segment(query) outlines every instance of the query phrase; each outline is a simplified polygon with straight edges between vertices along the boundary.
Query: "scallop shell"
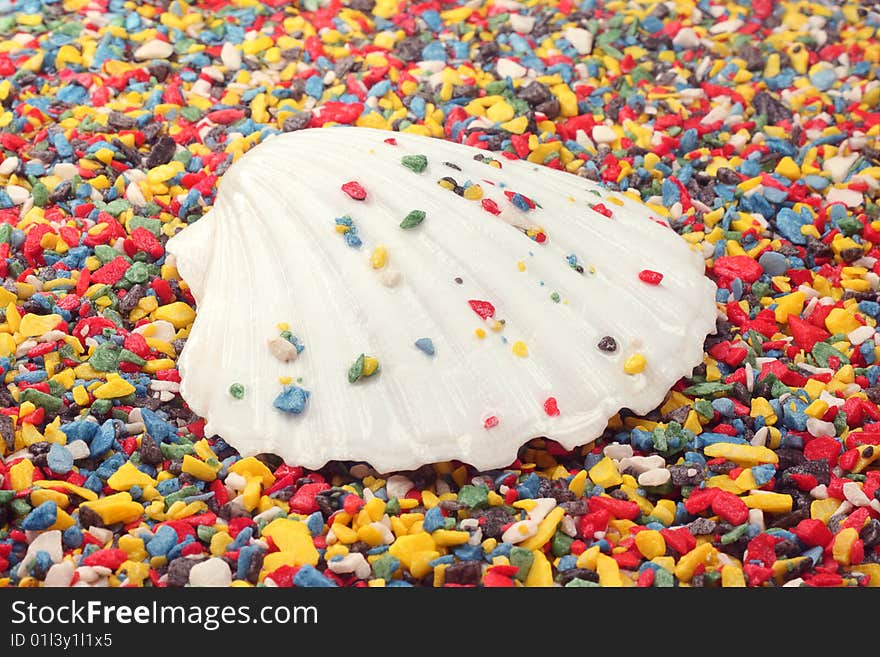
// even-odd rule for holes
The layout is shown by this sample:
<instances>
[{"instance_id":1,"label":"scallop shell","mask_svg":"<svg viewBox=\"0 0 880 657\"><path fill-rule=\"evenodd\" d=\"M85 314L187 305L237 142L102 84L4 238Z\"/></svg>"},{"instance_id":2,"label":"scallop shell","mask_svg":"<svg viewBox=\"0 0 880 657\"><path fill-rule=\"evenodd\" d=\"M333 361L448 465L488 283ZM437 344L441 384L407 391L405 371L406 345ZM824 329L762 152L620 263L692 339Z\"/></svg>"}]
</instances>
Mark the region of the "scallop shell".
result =
<instances>
[{"instance_id":1,"label":"scallop shell","mask_svg":"<svg viewBox=\"0 0 880 657\"><path fill-rule=\"evenodd\" d=\"M193 410L207 419L206 431L221 436L244 455L272 451L291 463L318 468L330 460L366 461L385 472L456 458L483 470L511 464L525 441L543 435L570 449L599 437L611 416L624 407L644 414L657 406L675 382L702 361L702 341L715 327L714 285L704 275L704 259L642 203L571 174L462 145L421 136L357 128L312 129L273 137L249 152L224 175L213 210L170 240L167 246L197 302L197 317L179 360L182 395ZM243 386L243 394L231 394L233 384Z\"/></svg>"}]
</instances>

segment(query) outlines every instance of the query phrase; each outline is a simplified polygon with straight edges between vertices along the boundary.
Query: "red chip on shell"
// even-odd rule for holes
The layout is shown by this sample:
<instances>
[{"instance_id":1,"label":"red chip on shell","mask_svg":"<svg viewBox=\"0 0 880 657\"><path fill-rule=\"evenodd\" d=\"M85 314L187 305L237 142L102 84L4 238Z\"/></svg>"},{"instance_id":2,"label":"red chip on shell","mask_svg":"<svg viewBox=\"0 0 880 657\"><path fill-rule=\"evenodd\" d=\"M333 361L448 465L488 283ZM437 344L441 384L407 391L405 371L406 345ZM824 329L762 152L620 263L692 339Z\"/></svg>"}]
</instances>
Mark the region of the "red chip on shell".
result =
<instances>
[{"instance_id":1,"label":"red chip on shell","mask_svg":"<svg viewBox=\"0 0 880 657\"><path fill-rule=\"evenodd\" d=\"M639 272L638 276L640 280L648 284L653 285L659 285L663 278L663 274L655 271L646 269Z\"/></svg>"},{"instance_id":2,"label":"red chip on shell","mask_svg":"<svg viewBox=\"0 0 880 657\"><path fill-rule=\"evenodd\" d=\"M355 181L350 181L343 184L341 188L348 196L355 200L361 201L365 199L368 194L361 184Z\"/></svg>"}]
</instances>

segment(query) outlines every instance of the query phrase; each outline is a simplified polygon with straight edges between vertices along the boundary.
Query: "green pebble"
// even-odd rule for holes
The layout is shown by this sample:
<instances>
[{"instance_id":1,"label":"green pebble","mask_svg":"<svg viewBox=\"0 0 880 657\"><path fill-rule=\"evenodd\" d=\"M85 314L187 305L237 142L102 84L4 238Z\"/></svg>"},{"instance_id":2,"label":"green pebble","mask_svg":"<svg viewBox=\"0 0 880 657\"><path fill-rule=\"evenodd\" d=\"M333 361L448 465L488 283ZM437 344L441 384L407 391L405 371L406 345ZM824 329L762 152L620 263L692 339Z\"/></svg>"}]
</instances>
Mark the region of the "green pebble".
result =
<instances>
[{"instance_id":1,"label":"green pebble","mask_svg":"<svg viewBox=\"0 0 880 657\"><path fill-rule=\"evenodd\" d=\"M823 367L828 367L828 360L831 356L835 356L840 360L841 364L848 364L849 360L847 356L827 343L823 342L817 342L812 350L812 354L818 364Z\"/></svg>"},{"instance_id":2,"label":"green pebble","mask_svg":"<svg viewBox=\"0 0 880 657\"><path fill-rule=\"evenodd\" d=\"M842 435L847 428L847 414L840 409L837 414L834 418L832 422L834 426L836 431L836 435Z\"/></svg>"},{"instance_id":3,"label":"green pebble","mask_svg":"<svg viewBox=\"0 0 880 657\"><path fill-rule=\"evenodd\" d=\"M0 226L0 243L10 243L12 236L12 225L3 222Z\"/></svg>"},{"instance_id":4,"label":"green pebble","mask_svg":"<svg viewBox=\"0 0 880 657\"><path fill-rule=\"evenodd\" d=\"M119 362L126 362L134 364L141 366L145 365L147 361L143 358L132 352L127 349L122 349L119 353Z\"/></svg>"},{"instance_id":5,"label":"green pebble","mask_svg":"<svg viewBox=\"0 0 880 657\"><path fill-rule=\"evenodd\" d=\"M515 545L511 550L509 556L510 564L519 568L515 577L524 582L534 562L534 554L529 550Z\"/></svg>"},{"instance_id":6,"label":"green pebble","mask_svg":"<svg viewBox=\"0 0 880 657\"><path fill-rule=\"evenodd\" d=\"M92 404L90 408L90 414L99 418L106 416L110 411L112 407L112 401L108 399L97 399Z\"/></svg>"},{"instance_id":7,"label":"green pebble","mask_svg":"<svg viewBox=\"0 0 880 657\"><path fill-rule=\"evenodd\" d=\"M555 303L559 303L560 301L560 296L558 292L553 292L550 296L551 300Z\"/></svg>"},{"instance_id":8,"label":"green pebble","mask_svg":"<svg viewBox=\"0 0 880 657\"><path fill-rule=\"evenodd\" d=\"M8 269L9 275L14 278L18 278L21 274L24 271L25 267L23 263L16 259L9 262Z\"/></svg>"},{"instance_id":9,"label":"green pebble","mask_svg":"<svg viewBox=\"0 0 880 657\"><path fill-rule=\"evenodd\" d=\"M415 155L406 155L401 158L401 164L416 173L422 173L426 168L428 163L427 156L420 154Z\"/></svg>"},{"instance_id":10,"label":"green pebble","mask_svg":"<svg viewBox=\"0 0 880 657\"><path fill-rule=\"evenodd\" d=\"M187 442L182 441L176 444L160 443L160 449L165 457L171 460L181 459L186 455L191 455L195 453L193 445Z\"/></svg>"},{"instance_id":11,"label":"green pebble","mask_svg":"<svg viewBox=\"0 0 880 657\"><path fill-rule=\"evenodd\" d=\"M348 374L348 380L350 383L354 383L361 378L363 374L365 354L361 353L355 362L350 368Z\"/></svg>"},{"instance_id":12,"label":"green pebble","mask_svg":"<svg viewBox=\"0 0 880 657\"><path fill-rule=\"evenodd\" d=\"M194 122L198 121L202 116L202 111L196 107L192 106L186 106L180 110L180 113L187 121Z\"/></svg>"},{"instance_id":13,"label":"green pebble","mask_svg":"<svg viewBox=\"0 0 880 657\"><path fill-rule=\"evenodd\" d=\"M455 528L456 522L455 518L451 517L447 517L443 519L443 529L448 530L454 530Z\"/></svg>"},{"instance_id":14,"label":"green pebble","mask_svg":"<svg viewBox=\"0 0 880 657\"><path fill-rule=\"evenodd\" d=\"M36 406L44 408L47 412L56 413L62 408L62 400L33 388L27 388L20 393L20 402L24 402L28 401L32 403Z\"/></svg>"},{"instance_id":15,"label":"green pebble","mask_svg":"<svg viewBox=\"0 0 880 657\"><path fill-rule=\"evenodd\" d=\"M399 560L389 554L385 554L380 558L373 562L373 572L376 578L383 579L387 581L391 580L394 574L400 566Z\"/></svg>"},{"instance_id":16,"label":"green pebble","mask_svg":"<svg viewBox=\"0 0 880 657\"><path fill-rule=\"evenodd\" d=\"M101 343L95 350L89 359L89 363L94 370L101 372L115 372L118 368L118 364L120 356L118 347L109 343Z\"/></svg>"},{"instance_id":17,"label":"green pebble","mask_svg":"<svg viewBox=\"0 0 880 657\"><path fill-rule=\"evenodd\" d=\"M165 508L166 510L177 501L200 493L201 491L195 486L186 486L164 497Z\"/></svg>"},{"instance_id":18,"label":"green pebble","mask_svg":"<svg viewBox=\"0 0 880 657\"><path fill-rule=\"evenodd\" d=\"M58 381L53 379L47 381L50 390L50 394L59 398L63 396L67 389Z\"/></svg>"},{"instance_id":19,"label":"green pebble","mask_svg":"<svg viewBox=\"0 0 880 657\"><path fill-rule=\"evenodd\" d=\"M497 80L489 83L485 86L485 90L487 95L499 95L503 93L507 89L507 85L506 81Z\"/></svg>"},{"instance_id":20,"label":"green pebble","mask_svg":"<svg viewBox=\"0 0 880 657\"><path fill-rule=\"evenodd\" d=\"M659 426L652 431L652 442L656 451L663 452L667 451L668 445L665 431Z\"/></svg>"},{"instance_id":21,"label":"green pebble","mask_svg":"<svg viewBox=\"0 0 880 657\"><path fill-rule=\"evenodd\" d=\"M465 485L460 490L458 494L457 501L473 509L484 508L488 506L488 487L484 486Z\"/></svg>"},{"instance_id":22,"label":"green pebble","mask_svg":"<svg viewBox=\"0 0 880 657\"><path fill-rule=\"evenodd\" d=\"M655 574L653 586L659 588L670 588L674 586L675 582L673 574L664 568L660 568L655 571Z\"/></svg>"},{"instance_id":23,"label":"green pebble","mask_svg":"<svg viewBox=\"0 0 880 657\"><path fill-rule=\"evenodd\" d=\"M199 525L196 531L198 538L205 543L209 543L213 536L218 530L212 526L204 525Z\"/></svg>"},{"instance_id":24,"label":"green pebble","mask_svg":"<svg viewBox=\"0 0 880 657\"><path fill-rule=\"evenodd\" d=\"M424 221L426 214L424 210L413 210L407 214L400 224L400 228L405 229L413 228L419 225Z\"/></svg>"},{"instance_id":25,"label":"green pebble","mask_svg":"<svg viewBox=\"0 0 880 657\"><path fill-rule=\"evenodd\" d=\"M117 408L113 408L110 413L110 417L114 419L118 419L123 421L127 421L128 415L124 410ZM122 400L125 398L119 398L119 403L126 403Z\"/></svg>"},{"instance_id":26,"label":"green pebble","mask_svg":"<svg viewBox=\"0 0 880 657\"><path fill-rule=\"evenodd\" d=\"M239 383L233 383L229 388L230 395L237 399L242 399L245 393L245 389L243 385Z\"/></svg>"},{"instance_id":27,"label":"green pebble","mask_svg":"<svg viewBox=\"0 0 880 657\"><path fill-rule=\"evenodd\" d=\"M0 505L7 506L13 499L15 495L15 491L9 490L0 490Z\"/></svg>"},{"instance_id":28,"label":"green pebble","mask_svg":"<svg viewBox=\"0 0 880 657\"><path fill-rule=\"evenodd\" d=\"M150 216L158 215L162 211L162 207L153 201L149 201L143 208L144 214ZM161 221L157 220L153 220L160 224L161 226ZM156 237L159 237L159 234L156 234Z\"/></svg>"},{"instance_id":29,"label":"green pebble","mask_svg":"<svg viewBox=\"0 0 880 657\"><path fill-rule=\"evenodd\" d=\"M551 546L552 554L557 557L565 556L571 552L571 546L573 542L573 538L561 532L557 531L552 540Z\"/></svg>"},{"instance_id":30,"label":"green pebble","mask_svg":"<svg viewBox=\"0 0 880 657\"><path fill-rule=\"evenodd\" d=\"M718 382L704 382L688 387L683 391L685 395L694 396L699 396L704 397L719 394L725 394L734 388L732 384L726 384Z\"/></svg>"},{"instance_id":31,"label":"green pebble","mask_svg":"<svg viewBox=\"0 0 880 657\"><path fill-rule=\"evenodd\" d=\"M103 265L111 261L121 254L115 249L106 245L97 245L94 250L95 255Z\"/></svg>"},{"instance_id":32,"label":"green pebble","mask_svg":"<svg viewBox=\"0 0 880 657\"><path fill-rule=\"evenodd\" d=\"M32 510L32 506L23 498L19 498L13 500L10 505L10 507L14 514L18 516L25 516Z\"/></svg>"},{"instance_id":33,"label":"green pebble","mask_svg":"<svg viewBox=\"0 0 880 657\"><path fill-rule=\"evenodd\" d=\"M747 532L748 528L748 523L744 523L735 527L732 530L721 536L720 540L722 545L727 545L735 542Z\"/></svg>"},{"instance_id":34,"label":"green pebble","mask_svg":"<svg viewBox=\"0 0 880 657\"><path fill-rule=\"evenodd\" d=\"M599 587L599 583L575 577L565 584L565 588L590 587Z\"/></svg>"},{"instance_id":35,"label":"green pebble","mask_svg":"<svg viewBox=\"0 0 880 657\"><path fill-rule=\"evenodd\" d=\"M124 278L133 284L138 283L143 283L147 281L149 277L149 273L147 265L142 262L135 262L125 273Z\"/></svg>"},{"instance_id":36,"label":"green pebble","mask_svg":"<svg viewBox=\"0 0 880 657\"><path fill-rule=\"evenodd\" d=\"M131 208L131 203L125 199L116 199L106 205L106 211L114 217L118 217L123 212Z\"/></svg>"},{"instance_id":37,"label":"green pebble","mask_svg":"<svg viewBox=\"0 0 880 657\"><path fill-rule=\"evenodd\" d=\"M400 514L401 509L398 498L395 497L388 501L386 503L384 512L390 516L395 516Z\"/></svg>"},{"instance_id":38,"label":"green pebble","mask_svg":"<svg viewBox=\"0 0 880 657\"><path fill-rule=\"evenodd\" d=\"M137 215L134 215L128 223L130 230L133 231L137 228L143 228L153 234L157 239L161 234L161 221L154 219Z\"/></svg>"},{"instance_id":39,"label":"green pebble","mask_svg":"<svg viewBox=\"0 0 880 657\"><path fill-rule=\"evenodd\" d=\"M31 192L33 200L35 206L40 207L44 207L48 201L49 193L48 195L48 190L42 182L38 182L35 186L34 184Z\"/></svg>"}]
</instances>

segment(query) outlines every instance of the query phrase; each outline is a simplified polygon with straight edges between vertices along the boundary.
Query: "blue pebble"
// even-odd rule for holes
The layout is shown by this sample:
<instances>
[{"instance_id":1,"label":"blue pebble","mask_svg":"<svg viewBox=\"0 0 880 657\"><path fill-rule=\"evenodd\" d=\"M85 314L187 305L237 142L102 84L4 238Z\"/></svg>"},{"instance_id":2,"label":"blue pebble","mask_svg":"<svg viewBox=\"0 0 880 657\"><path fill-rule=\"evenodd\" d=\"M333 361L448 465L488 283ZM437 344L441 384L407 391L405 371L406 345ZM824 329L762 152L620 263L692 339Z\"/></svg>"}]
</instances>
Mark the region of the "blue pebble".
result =
<instances>
[{"instance_id":1,"label":"blue pebble","mask_svg":"<svg viewBox=\"0 0 880 657\"><path fill-rule=\"evenodd\" d=\"M835 71L831 68L823 68L810 75L810 81L815 87L821 91L826 91L830 89L838 79Z\"/></svg>"},{"instance_id":2,"label":"blue pebble","mask_svg":"<svg viewBox=\"0 0 880 657\"><path fill-rule=\"evenodd\" d=\"M812 223L809 218L799 214L788 208L782 208L779 212L776 218L777 227L780 234L794 244L805 245L807 241L806 236L801 233L801 227Z\"/></svg>"},{"instance_id":3,"label":"blue pebble","mask_svg":"<svg viewBox=\"0 0 880 657\"><path fill-rule=\"evenodd\" d=\"M388 80L383 80L376 83L369 89L368 93L368 97L374 97L381 98L390 91L391 87L391 82Z\"/></svg>"},{"instance_id":4,"label":"blue pebble","mask_svg":"<svg viewBox=\"0 0 880 657\"><path fill-rule=\"evenodd\" d=\"M165 421L155 412L146 408L141 409L142 420L145 425L147 433L158 443L164 442L172 436L176 434L176 428Z\"/></svg>"},{"instance_id":5,"label":"blue pebble","mask_svg":"<svg viewBox=\"0 0 880 657\"><path fill-rule=\"evenodd\" d=\"M99 428L98 424L94 422L82 421L76 421L62 425L58 428L64 433L67 438L68 443L77 440L82 440L88 444L97 432Z\"/></svg>"},{"instance_id":6,"label":"blue pebble","mask_svg":"<svg viewBox=\"0 0 880 657\"><path fill-rule=\"evenodd\" d=\"M755 466L751 468L752 475L759 486L762 486L770 481L776 474L776 466L772 464L762 464L764 465Z\"/></svg>"},{"instance_id":7,"label":"blue pebble","mask_svg":"<svg viewBox=\"0 0 880 657\"><path fill-rule=\"evenodd\" d=\"M804 411L809 404L797 397L791 396L781 405L782 413L782 422L784 426L795 431L805 431L808 417Z\"/></svg>"},{"instance_id":8,"label":"blue pebble","mask_svg":"<svg viewBox=\"0 0 880 657\"><path fill-rule=\"evenodd\" d=\"M322 78L318 75L313 75L306 81L304 90L306 94L313 98L318 99L323 95L324 85Z\"/></svg>"},{"instance_id":9,"label":"blue pebble","mask_svg":"<svg viewBox=\"0 0 880 657\"><path fill-rule=\"evenodd\" d=\"M322 534L324 525L323 517L320 511L316 511L308 516L306 520L306 524L312 536L316 536Z\"/></svg>"},{"instance_id":10,"label":"blue pebble","mask_svg":"<svg viewBox=\"0 0 880 657\"><path fill-rule=\"evenodd\" d=\"M780 253L773 251L768 251L760 256L758 261L765 273L771 276L777 276L782 275L787 271L788 265L785 256Z\"/></svg>"},{"instance_id":11,"label":"blue pebble","mask_svg":"<svg viewBox=\"0 0 880 657\"><path fill-rule=\"evenodd\" d=\"M821 191L825 189L830 183L828 179L822 176L814 174L809 174L802 179L805 184L814 190Z\"/></svg>"},{"instance_id":12,"label":"blue pebble","mask_svg":"<svg viewBox=\"0 0 880 657\"><path fill-rule=\"evenodd\" d=\"M415 345L419 350L432 357L435 353L435 348L433 342L430 338L420 338L415 341Z\"/></svg>"},{"instance_id":13,"label":"blue pebble","mask_svg":"<svg viewBox=\"0 0 880 657\"><path fill-rule=\"evenodd\" d=\"M260 546L254 545L250 545L240 549L237 562L237 570L236 577L241 580L245 580L247 577L247 572L251 563L256 556L264 551Z\"/></svg>"},{"instance_id":14,"label":"blue pebble","mask_svg":"<svg viewBox=\"0 0 880 657\"><path fill-rule=\"evenodd\" d=\"M859 350L863 357L867 365L872 365L876 360L874 349L875 345L873 340L868 340L860 345Z\"/></svg>"},{"instance_id":15,"label":"blue pebble","mask_svg":"<svg viewBox=\"0 0 880 657\"><path fill-rule=\"evenodd\" d=\"M721 415L725 417L733 417L734 413L734 402L728 398L719 398L721 399L716 399L711 402L712 407Z\"/></svg>"},{"instance_id":16,"label":"blue pebble","mask_svg":"<svg viewBox=\"0 0 880 657\"><path fill-rule=\"evenodd\" d=\"M448 59L444 45L438 41L433 41L424 47L422 51L422 59L426 61L440 61L444 62Z\"/></svg>"},{"instance_id":17,"label":"blue pebble","mask_svg":"<svg viewBox=\"0 0 880 657\"><path fill-rule=\"evenodd\" d=\"M39 550L36 555L33 566L33 572L35 571L44 574L46 573L53 563L51 556L46 550Z\"/></svg>"},{"instance_id":18,"label":"blue pebble","mask_svg":"<svg viewBox=\"0 0 880 657\"><path fill-rule=\"evenodd\" d=\"M307 390L294 386L287 386L282 393L277 396L273 403L274 408L286 413L299 414L304 410L310 394Z\"/></svg>"},{"instance_id":19,"label":"blue pebble","mask_svg":"<svg viewBox=\"0 0 880 657\"><path fill-rule=\"evenodd\" d=\"M57 443L53 443L47 455L47 464L52 471L58 474L65 474L72 469L74 461L72 454L68 448Z\"/></svg>"},{"instance_id":20,"label":"blue pebble","mask_svg":"<svg viewBox=\"0 0 880 657\"><path fill-rule=\"evenodd\" d=\"M661 186L662 200L664 207L670 207L675 203L680 201L680 190L670 179L665 178Z\"/></svg>"},{"instance_id":21,"label":"blue pebble","mask_svg":"<svg viewBox=\"0 0 880 657\"><path fill-rule=\"evenodd\" d=\"M57 505L53 500L48 500L32 510L22 521L20 525L22 529L37 531L44 530L53 525L57 519Z\"/></svg>"},{"instance_id":22,"label":"blue pebble","mask_svg":"<svg viewBox=\"0 0 880 657\"><path fill-rule=\"evenodd\" d=\"M98 457L104 455L111 447L116 439L116 433L115 420L109 418L101 425L99 430L90 443L90 457Z\"/></svg>"},{"instance_id":23,"label":"blue pebble","mask_svg":"<svg viewBox=\"0 0 880 657\"><path fill-rule=\"evenodd\" d=\"M337 587L336 583L325 576L313 566L306 564L300 568L294 577L294 585L297 587L320 587L324 588L333 587Z\"/></svg>"},{"instance_id":24,"label":"blue pebble","mask_svg":"<svg viewBox=\"0 0 880 657\"><path fill-rule=\"evenodd\" d=\"M62 534L62 543L65 549L75 549L81 546L83 541L82 534L82 530L78 527L74 525L66 529Z\"/></svg>"},{"instance_id":25,"label":"blue pebble","mask_svg":"<svg viewBox=\"0 0 880 657\"><path fill-rule=\"evenodd\" d=\"M151 556L166 556L176 544L178 539L176 531L171 527L167 525L162 525L156 532L152 538L150 538L146 545L146 549Z\"/></svg>"},{"instance_id":26,"label":"blue pebble","mask_svg":"<svg viewBox=\"0 0 880 657\"><path fill-rule=\"evenodd\" d=\"M562 572L565 571L570 570L576 567L577 559L576 555L568 554L561 557L557 566L558 571Z\"/></svg>"},{"instance_id":27,"label":"blue pebble","mask_svg":"<svg viewBox=\"0 0 880 657\"><path fill-rule=\"evenodd\" d=\"M431 533L438 529L443 528L445 519L439 506L435 506L426 512L423 523L423 530L426 532Z\"/></svg>"},{"instance_id":28,"label":"blue pebble","mask_svg":"<svg viewBox=\"0 0 880 657\"><path fill-rule=\"evenodd\" d=\"M227 547L227 551L234 551L242 548L250 542L254 532L253 527L245 527L237 534L235 538Z\"/></svg>"},{"instance_id":29,"label":"blue pebble","mask_svg":"<svg viewBox=\"0 0 880 657\"><path fill-rule=\"evenodd\" d=\"M541 479L533 472L516 488L519 495L519 499L531 499L537 496Z\"/></svg>"}]
</instances>

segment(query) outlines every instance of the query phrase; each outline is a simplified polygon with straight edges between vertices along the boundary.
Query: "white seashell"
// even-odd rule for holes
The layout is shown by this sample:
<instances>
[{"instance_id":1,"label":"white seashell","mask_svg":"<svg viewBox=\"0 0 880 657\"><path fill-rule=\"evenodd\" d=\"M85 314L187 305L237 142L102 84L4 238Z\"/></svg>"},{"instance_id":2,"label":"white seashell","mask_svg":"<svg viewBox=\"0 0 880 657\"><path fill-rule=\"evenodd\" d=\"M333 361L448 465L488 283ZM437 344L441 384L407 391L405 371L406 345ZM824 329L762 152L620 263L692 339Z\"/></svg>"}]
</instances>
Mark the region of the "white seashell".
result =
<instances>
[{"instance_id":1,"label":"white seashell","mask_svg":"<svg viewBox=\"0 0 880 657\"><path fill-rule=\"evenodd\" d=\"M182 377L181 394L193 410L206 418L208 434L219 434L244 455L270 451L306 467L319 467L329 460L365 461L381 472L414 468L429 462L459 459L484 470L512 463L522 443L542 435L571 448L594 441L620 407L644 414L657 406L675 382L702 361L704 337L715 327L714 285L704 275L704 260L638 200L606 190L580 177L441 140L360 128L335 128L294 132L271 138L245 155L225 175L212 211L169 241L168 249L197 300L197 316L178 363ZM294 362L281 362L266 344L287 329L305 347ZM380 372L349 384L348 371L361 353L378 359ZM481 186L482 198L473 200L437 184L444 177ZM353 249L337 229L336 218L349 216L363 245ZM418 173L401 164L403 156L424 155L428 166ZM367 198L357 201L341 189L352 180L362 186ZM415 209L426 213L424 220L405 230L399 224ZM661 272L663 282L653 286L639 279L642 270ZM394 287L385 284L386 260L402 275ZM617 349L608 353L597 346L605 336L612 336ZM287 407L292 413L272 407L285 390ZM245 391L239 400L228 391L237 382Z\"/></svg>"}]
</instances>

